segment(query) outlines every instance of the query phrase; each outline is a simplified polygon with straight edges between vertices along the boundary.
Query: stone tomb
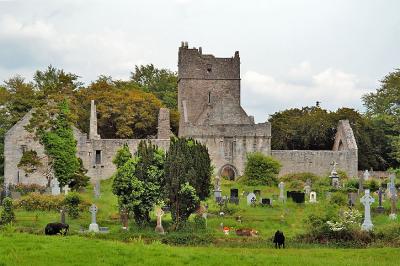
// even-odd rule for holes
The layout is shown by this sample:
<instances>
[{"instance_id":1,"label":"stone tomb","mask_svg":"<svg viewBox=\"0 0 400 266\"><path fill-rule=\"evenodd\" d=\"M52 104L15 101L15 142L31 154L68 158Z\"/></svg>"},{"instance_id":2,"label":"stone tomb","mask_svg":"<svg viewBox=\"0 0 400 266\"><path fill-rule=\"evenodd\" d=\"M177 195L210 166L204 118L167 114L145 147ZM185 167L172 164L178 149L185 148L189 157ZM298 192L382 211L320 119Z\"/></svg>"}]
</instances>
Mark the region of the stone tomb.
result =
<instances>
[{"instance_id":1,"label":"stone tomb","mask_svg":"<svg viewBox=\"0 0 400 266\"><path fill-rule=\"evenodd\" d=\"M253 193L249 193L246 198L247 198L247 205L251 205L255 204L257 199L255 194Z\"/></svg>"},{"instance_id":2,"label":"stone tomb","mask_svg":"<svg viewBox=\"0 0 400 266\"><path fill-rule=\"evenodd\" d=\"M317 203L316 196L316 192L315 191L311 191L309 195L310 195L310 197L309 202L312 203Z\"/></svg>"}]
</instances>

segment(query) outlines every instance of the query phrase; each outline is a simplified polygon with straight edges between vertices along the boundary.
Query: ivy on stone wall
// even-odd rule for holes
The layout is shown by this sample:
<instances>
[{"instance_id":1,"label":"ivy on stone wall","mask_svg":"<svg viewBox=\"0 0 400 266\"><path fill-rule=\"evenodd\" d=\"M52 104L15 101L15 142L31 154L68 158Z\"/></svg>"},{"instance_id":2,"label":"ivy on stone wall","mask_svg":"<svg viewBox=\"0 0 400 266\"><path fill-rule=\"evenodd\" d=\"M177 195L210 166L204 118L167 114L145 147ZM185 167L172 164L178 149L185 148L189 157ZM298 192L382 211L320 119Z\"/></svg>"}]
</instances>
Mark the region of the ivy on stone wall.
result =
<instances>
[{"instance_id":1,"label":"ivy on stone wall","mask_svg":"<svg viewBox=\"0 0 400 266\"><path fill-rule=\"evenodd\" d=\"M27 150L29 151L24 151L19 163L18 162L18 167L23 169L26 173L33 173L38 167L42 166L42 164L39 157L38 156L36 151L34 150Z\"/></svg>"}]
</instances>

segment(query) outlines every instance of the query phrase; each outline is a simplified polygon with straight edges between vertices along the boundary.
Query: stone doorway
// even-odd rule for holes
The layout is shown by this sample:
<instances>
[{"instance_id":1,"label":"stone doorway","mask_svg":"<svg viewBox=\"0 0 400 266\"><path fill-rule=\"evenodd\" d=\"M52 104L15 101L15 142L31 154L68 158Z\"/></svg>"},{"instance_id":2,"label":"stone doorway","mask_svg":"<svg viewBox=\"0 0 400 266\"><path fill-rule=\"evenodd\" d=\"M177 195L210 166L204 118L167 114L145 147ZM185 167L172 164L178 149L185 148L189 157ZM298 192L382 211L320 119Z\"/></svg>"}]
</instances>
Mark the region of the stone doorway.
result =
<instances>
[{"instance_id":1,"label":"stone doorway","mask_svg":"<svg viewBox=\"0 0 400 266\"><path fill-rule=\"evenodd\" d=\"M227 179L231 180L235 180L236 176L237 176L237 172L235 167L231 165L227 164L222 167L220 171L219 176L224 177Z\"/></svg>"}]
</instances>

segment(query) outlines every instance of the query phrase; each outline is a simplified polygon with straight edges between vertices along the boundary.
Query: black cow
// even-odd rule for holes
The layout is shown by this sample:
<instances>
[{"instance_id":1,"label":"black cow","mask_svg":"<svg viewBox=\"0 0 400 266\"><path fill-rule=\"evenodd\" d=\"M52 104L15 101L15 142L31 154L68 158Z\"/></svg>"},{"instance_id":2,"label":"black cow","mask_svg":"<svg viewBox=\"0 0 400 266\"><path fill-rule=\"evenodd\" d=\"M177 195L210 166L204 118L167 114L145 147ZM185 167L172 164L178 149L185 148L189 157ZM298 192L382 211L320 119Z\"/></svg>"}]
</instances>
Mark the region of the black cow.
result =
<instances>
[{"instance_id":1,"label":"black cow","mask_svg":"<svg viewBox=\"0 0 400 266\"><path fill-rule=\"evenodd\" d=\"M46 225L45 230L45 234L48 235L55 235L59 234L62 235L66 235L69 229L69 225L68 224L60 223L50 223Z\"/></svg>"},{"instance_id":2,"label":"black cow","mask_svg":"<svg viewBox=\"0 0 400 266\"><path fill-rule=\"evenodd\" d=\"M275 233L273 243L275 243L275 248L278 248L278 246L280 250L281 246L284 248L285 248L285 238L283 232L280 232L279 230Z\"/></svg>"}]
</instances>

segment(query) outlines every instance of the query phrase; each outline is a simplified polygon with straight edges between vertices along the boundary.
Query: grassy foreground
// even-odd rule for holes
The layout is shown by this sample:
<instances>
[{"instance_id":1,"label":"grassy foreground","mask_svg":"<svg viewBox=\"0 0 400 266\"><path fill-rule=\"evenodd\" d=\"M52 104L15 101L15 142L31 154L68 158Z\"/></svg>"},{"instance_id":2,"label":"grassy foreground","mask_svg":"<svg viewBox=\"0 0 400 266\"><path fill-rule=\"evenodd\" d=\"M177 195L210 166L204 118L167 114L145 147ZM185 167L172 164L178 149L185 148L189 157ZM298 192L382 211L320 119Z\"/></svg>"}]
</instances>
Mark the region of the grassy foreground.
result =
<instances>
[{"instance_id":1,"label":"grassy foreground","mask_svg":"<svg viewBox=\"0 0 400 266\"><path fill-rule=\"evenodd\" d=\"M400 249L389 248L375 249L329 249L325 248L317 249L287 249L283 250L267 249L226 248L208 247L173 247L157 243L146 245L138 241L127 243L107 240L91 239L75 236L62 237L58 236L50 237L16 233L0 233L0 265L322 265L367 265L371 263L375 265L398 265L397 259L400 255Z\"/></svg>"}]
</instances>

